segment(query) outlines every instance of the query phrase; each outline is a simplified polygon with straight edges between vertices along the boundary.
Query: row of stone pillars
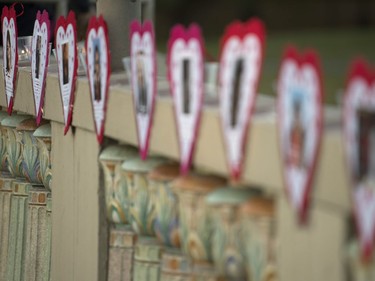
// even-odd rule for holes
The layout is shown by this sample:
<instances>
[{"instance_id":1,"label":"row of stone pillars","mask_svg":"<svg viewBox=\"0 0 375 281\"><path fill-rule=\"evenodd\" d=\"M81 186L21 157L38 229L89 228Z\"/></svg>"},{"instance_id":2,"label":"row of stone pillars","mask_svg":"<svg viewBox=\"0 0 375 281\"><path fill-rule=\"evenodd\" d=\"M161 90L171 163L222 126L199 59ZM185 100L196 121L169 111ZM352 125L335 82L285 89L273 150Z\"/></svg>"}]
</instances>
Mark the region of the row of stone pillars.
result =
<instances>
[{"instance_id":1,"label":"row of stone pillars","mask_svg":"<svg viewBox=\"0 0 375 281\"><path fill-rule=\"evenodd\" d=\"M0 280L15 281L25 280L30 281L39 281L50 280L51 246L51 206L52 202L51 191L52 172L50 159L51 143L51 129L50 124L44 122L38 127L35 122L35 118L26 115L16 114L9 116L4 112L0 110L0 158L1 162L0 193Z\"/></svg>"},{"instance_id":2,"label":"row of stone pillars","mask_svg":"<svg viewBox=\"0 0 375 281\"><path fill-rule=\"evenodd\" d=\"M171 160L150 155L144 162L140 159L135 148L124 145L112 145L104 148L99 158L103 169L107 219L110 226L109 232L108 281L225 281L244 281L248 280L263 281L276 280L274 238L274 202L257 188L242 186L228 186L226 180L220 177L197 171L185 176L180 175L179 165Z\"/></svg>"}]
</instances>

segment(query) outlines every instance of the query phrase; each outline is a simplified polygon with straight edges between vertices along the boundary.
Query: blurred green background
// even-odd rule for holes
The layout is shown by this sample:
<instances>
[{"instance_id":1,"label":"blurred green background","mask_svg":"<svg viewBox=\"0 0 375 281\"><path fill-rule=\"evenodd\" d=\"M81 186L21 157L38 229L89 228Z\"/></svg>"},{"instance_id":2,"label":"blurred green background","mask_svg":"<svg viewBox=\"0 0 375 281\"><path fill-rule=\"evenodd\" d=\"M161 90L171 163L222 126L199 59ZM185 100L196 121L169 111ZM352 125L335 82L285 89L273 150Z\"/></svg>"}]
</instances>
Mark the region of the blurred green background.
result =
<instances>
[{"instance_id":1,"label":"blurred green background","mask_svg":"<svg viewBox=\"0 0 375 281\"><path fill-rule=\"evenodd\" d=\"M317 50L321 59L326 103L334 104L339 100L343 90L350 62L357 57L363 57L375 65L375 0L302 0L234 0L230 1L218 0L214 1L204 0L157 0L156 5L156 31L159 51L165 52L170 28L177 23L188 24L195 22L201 25L206 42L207 52L217 59L219 47L219 40L227 25L235 19L246 20L254 15L260 18L265 22L267 30L266 53L259 91L264 94L275 95L274 87L282 53L286 44L293 44L300 49L313 48Z\"/></svg>"}]
</instances>

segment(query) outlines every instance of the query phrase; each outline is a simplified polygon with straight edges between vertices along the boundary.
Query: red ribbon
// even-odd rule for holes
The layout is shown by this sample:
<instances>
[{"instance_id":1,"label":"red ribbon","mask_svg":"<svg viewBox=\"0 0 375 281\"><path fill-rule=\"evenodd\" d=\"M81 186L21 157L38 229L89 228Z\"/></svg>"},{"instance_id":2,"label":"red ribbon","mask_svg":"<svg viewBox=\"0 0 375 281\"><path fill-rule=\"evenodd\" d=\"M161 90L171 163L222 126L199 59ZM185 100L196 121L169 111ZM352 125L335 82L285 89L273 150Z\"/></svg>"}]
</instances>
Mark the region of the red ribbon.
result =
<instances>
[{"instance_id":1,"label":"red ribbon","mask_svg":"<svg viewBox=\"0 0 375 281\"><path fill-rule=\"evenodd\" d=\"M17 4L21 6L22 11L18 14L16 14L16 17L22 16L24 13L24 8L23 4L19 2L16 2L12 4L11 7L12 8L15 10L16 10L15 7Z\"/></svg>"}]
</instances>

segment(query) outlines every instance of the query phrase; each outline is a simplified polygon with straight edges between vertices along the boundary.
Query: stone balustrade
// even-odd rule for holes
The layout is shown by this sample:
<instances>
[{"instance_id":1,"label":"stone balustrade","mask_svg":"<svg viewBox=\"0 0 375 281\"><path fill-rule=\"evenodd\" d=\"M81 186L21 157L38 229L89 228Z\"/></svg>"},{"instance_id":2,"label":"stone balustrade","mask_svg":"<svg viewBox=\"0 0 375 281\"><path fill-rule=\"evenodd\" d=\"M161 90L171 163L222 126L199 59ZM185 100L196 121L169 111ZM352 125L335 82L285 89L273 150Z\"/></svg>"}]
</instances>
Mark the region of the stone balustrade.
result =
<instances>
[{"instance_id":1,"label":"stone balustrade","mask_svg":"<svg viewBox=\"0 0 375 281\"><path fill-rule=\"evenodd\" d=\"M51 186L52 172L49 152L51 148L51 129L49 124L42 122L42 126L38 128L34 119L30 116L18 114L6 117L1 114L0 141L1 164L0 193L1 203L0 238L0 280L15 281L50 280L51 260L51 229L52 225L51 214L52 209Z\"/></svg>"},{"instance_id":2,"label":"stone balustrade","mask_svg":"<svg viewBox=\"0 0 375 281\"><path fill-rule=\"evenodd\" d=\"M142 162L134 148L123 145L110 145L103 150L99 157L104 174L104 183L107 221L110 222L108 248L108 271L107 280L114 281L132 280L137 281L170 281L174 280L191 281L206 280L219 281L223 280L236 281L244 281L248 280L263 281L277 280L274 246L274 222L273 201L265 196L260 189L244 187L227 187L225 179L219 177L194 172L188 176L180 176L178 164L164 158L152 156Z\"/></svg>"}]
</instances>

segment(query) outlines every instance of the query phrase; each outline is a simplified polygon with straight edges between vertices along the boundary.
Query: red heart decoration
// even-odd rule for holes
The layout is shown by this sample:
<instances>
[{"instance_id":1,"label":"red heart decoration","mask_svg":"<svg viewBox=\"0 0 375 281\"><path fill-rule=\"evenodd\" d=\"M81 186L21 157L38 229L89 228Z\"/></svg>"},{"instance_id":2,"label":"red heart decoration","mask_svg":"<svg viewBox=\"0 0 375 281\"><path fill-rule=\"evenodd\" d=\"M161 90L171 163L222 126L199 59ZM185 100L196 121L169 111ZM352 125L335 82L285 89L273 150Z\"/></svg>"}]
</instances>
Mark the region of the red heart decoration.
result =
<instances>
[{"instance_id":1,"label":"red heart decoration","mask_svg":"<svg viewBox=\"0 0 375 281\"><path fill-rule=\"evenodd\" d=\"M106 112L110 73L110 62L109 45L107 25L102 16L98 18L94 16L90 20L87 31L86 42L85 49L86 47L86 55L87 75L89 79L90 90L94 121L98 142L102 143L104 132L104 128Z\"/></svg>"},{"instance_id":2,"label":"red heart decoration","mask_svg":"<svg viewBox=\"0 0 375 281\"><path fill-rule=\"evenodd\" d=\"M227 158L227 162L230 169L231 175L234 180L239 180L242 174L244 162L244 156L246 152L246 142L251 118L257 93L257 89L264 55L265 31L263 23L258 19L250 19L247 23L235 22L228 26L222 38L221 42L219 80L220 85L219 90L220 114L221 119L222 131L225 142Z\"/></svg>"},{"instance_id":3,"label":"red heart decoration","mask_svg":"<svg viewBox=\"0 0 375 281\"><path fill-rule=\"evenodd\" d=\"M50 51L49 49L50 33L50 22L48 13L45 9L42 13L38 11L34 26L33 36L32 43L32 56L31 61L33 92L34 101L36 117L36 121L39 126L42 118L42 110L44 103L46 78Z\"/></svg>"},{"instance_id":4,"label":"red heart decoration","mask_svg":"<svg viewBox=\"0 0 375 281\"><path fill-rule=\"evenodd\" d=\"M62 15L57 21L55 32L55 43L58 66L60 92L62 101L64 122L65 126L64 130L64 134L66 134L71 124L72 120L75 87L77 75L78 62L77 57L77 50L76 43L77 39L76 28L76 21L74 12L70 11L66 19Z\"/></svg>"},{"instance_id":5,"label":"red heart decoration","mask_svg":"<svg viewBox=\"0 0 375 281\"><path fill-rule=\"evenodd\" d=\"M181 25L177 25L172 28L168 45L168 56L167 60L168 70L168 75L172 96L173 96L176 125L178 133L181 162L181 173L186 174L190 168L200 123L201 112L203 97L204 69L203 65L204 61L204 45L199 26L193 24L187 30Z\"/></svg>"},{"instance_id":6,"label":"red heart decoration","mask_svg":"<svg viewBox=\"0 0 375 281\"><path fill-rule=\"evenodd\" d=\"M1 18L2 27L3 49L3 57L4 67L3 71L4 75L5 95L7 104L7 112L11 116L13 107L16 89L16 85L18 69L18 59L17 36L18 38L17 29L16 13L13 6L13 5L9 8L6 6L3 7Z\"/></svg>"},{"instance_id":7,"label":"red heart decoration","mask_svg":"<svg viewBox=\"0 0 375 281\"><path fill-rule=\"evenodd\" d=\"M137 20L131 23L130 28L130 43L132 84L133 94L133 100L136 118L138 141L141 159L147 158L151 130L153 119L155 100L157 87L156 84L156 62L155 39L153 25L151 21L145 21L143 25Z\"/></svg>"},{"instance_id":8,"label":"red heart decoration","mask_svg":"<svg viewBox=\"0 0 375 281\"><path fill-rule=\"evenodd\" d=\"M352 64L348 77L344 99L344 113L343 117L344 131L344 142L348 169L353 190L352 192L354 208L354 212L362 255L363 259L369 259L372 255L374 250L375 234L375 139L375 73L368 64L363 60L357 59Z\"/></svg>"},{"instance_id":9,"label":"red heart decoration","mask_svg":"<svg viewBox=\"0 0 375 281\"><path fill-rule=\"evenodd\" d=\"M311 190L321 143L323 115L322 110L323 95L320 65L318 55L313 51L309 51L304 54L299 54L294 47L288 47L284 54L279 71L277 91L278 91L277 110L278 131L281 157L283 164L283 173L286 191L293 208L297 211L300 222L306 222L307 212Z\"/></svg>"}]
</instances>

